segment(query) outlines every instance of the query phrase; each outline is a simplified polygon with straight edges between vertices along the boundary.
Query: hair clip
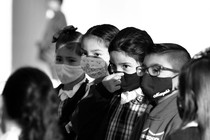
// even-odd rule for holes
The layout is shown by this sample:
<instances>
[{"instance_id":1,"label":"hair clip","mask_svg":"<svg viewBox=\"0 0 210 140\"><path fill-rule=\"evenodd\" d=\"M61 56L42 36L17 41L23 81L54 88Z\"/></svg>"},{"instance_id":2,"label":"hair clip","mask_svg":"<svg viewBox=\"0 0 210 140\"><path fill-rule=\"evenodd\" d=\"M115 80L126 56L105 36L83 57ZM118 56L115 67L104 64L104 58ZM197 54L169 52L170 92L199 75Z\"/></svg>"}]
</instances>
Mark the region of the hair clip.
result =
<instances>
[{"instance_id":1,"label":"hair clip","mask_svg":"<svg viewBox=\"0 0 210 140\"><path fill-rule=\"evenodd\" d=\"M64 27L62 30L60 30L53 35L52 43L58 42L57 41L58 39L61 34L68 34L76 32L77 28L76 28L72 25Z\"/></svg>"},{"instance_id":2,"label":"hair clip","mask_svg":"<svg viewBox=\"0 0 210 140\"><path fill-rule=\"evenodd\" d=\"M208 57L210 60L210 47L207 48L201 51L193 56L193 59L198 59L202 57Z\"/></svg>"}]
</instances>

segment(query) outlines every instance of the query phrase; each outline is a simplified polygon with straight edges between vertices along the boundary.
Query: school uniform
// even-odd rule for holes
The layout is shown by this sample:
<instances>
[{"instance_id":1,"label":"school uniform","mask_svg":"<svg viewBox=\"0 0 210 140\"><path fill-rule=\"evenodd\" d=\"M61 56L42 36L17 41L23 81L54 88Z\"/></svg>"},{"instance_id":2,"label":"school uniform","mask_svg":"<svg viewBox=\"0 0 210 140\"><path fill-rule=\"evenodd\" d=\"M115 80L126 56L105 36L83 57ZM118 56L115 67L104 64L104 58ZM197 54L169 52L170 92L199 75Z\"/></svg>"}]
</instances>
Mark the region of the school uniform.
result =
<instances>
[{"instance_id":1,"label":"school uniform","mask_svg":"<svg viewBox=\"0 0 210 140\"><path fill-rule=\"evenodd\" d=\"M198 124L195 122L191 122L184 127L179 129L167 137L166 136L166 140L201 140L201 133L198 127Z\"/></svg>"},{"instance_id":2,"label":"school uniform","mask_svg":"<svg viewBox=\"0 0 210 140\"><path fill-rule=\"evenodd\" d=\"M75 132L71 131L71 127L69 124L70 120L71 122L72 114L76 108L80 100L86 96L88 88L87 85L88 81L85 77L83 80L74 86L72 90L66 91L65 91L62 89L64 85L63 84L59 85L56 89L58 95L61 100L59 106L58 110L59 118L59 123L61 127L62 132L63 132L65 140L66 139L74 139L76 136Z\"/></svg>"},{"instance_id":3,"label":"school uniform","mask_svg":"<svg viewBox=\"0 0 210 140\"><path fill-rule=\"evenodd\" d=\"M101 140L129 140L132 130L137 120L137 118L143 114L147 106L147 103L142 93L137 97L130 101L122 104L121 101L121 93L110 93L100 82L99 84L93 85L90 89L90 94L79 103L77 112L75 124L77 124L78 140L84 140L88 138L90 139Z\"/></svg>"},{"instance_id":4,"label":"school uniform","mask_svg":"<svg viewBox=\"0 0 210 140\"><path fill-rule=\"evenodd\" d=\"M180 125L182 121L179 115L177 105L177 101L176 103L178 93L175 93L175 94L165 100L164 100L156 105L155 106L151 104L148 107L144 116L140 117L138 122L133 132L132 133L131 140L146 140L151 139L164 140L166 136L170 134L180 127Z\"/></svg>"},{"instance_id":5,"label":"school uniform","mask_svg":"<svg viewBox=\"0 0 210 140\"><path fill-rule=\"evenodd\" d=\"M110 103L109 111L107 115L108 115L106 121L108 121L108 125L106 126L107 130L106 128L105 140L129 140L133 129L138 118L139 117L145 112L147 105L143 100L144 98L144 96L139 96L132 100L126 103L122 104L121 103L121 96L118 95L119 96L115 95L117 96L114 96Z\"/></svg>"}]
</instances>

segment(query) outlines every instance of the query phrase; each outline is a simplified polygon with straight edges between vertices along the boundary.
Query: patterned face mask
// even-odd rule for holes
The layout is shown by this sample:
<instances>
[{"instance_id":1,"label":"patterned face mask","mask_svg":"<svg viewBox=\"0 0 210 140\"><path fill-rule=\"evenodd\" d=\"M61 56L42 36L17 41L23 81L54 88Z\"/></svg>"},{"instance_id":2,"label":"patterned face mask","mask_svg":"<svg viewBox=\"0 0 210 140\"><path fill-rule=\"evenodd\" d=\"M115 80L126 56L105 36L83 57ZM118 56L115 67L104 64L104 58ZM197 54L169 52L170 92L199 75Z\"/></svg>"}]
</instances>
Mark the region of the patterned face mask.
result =
<instances>
[{"instance_id":1,"label":"patterned face mask","mask_svg":"<svg viewBox=\"0 0 210 140\"><path fill-rule=\"evenodd\" d=\"M92 57L82 56L81 62L81 66L83 70L84 70L86 74L92 78L96 79L102 77L106 76L108 72L107 70L107 66L106 62L102 59L97 57Z\"/></svg>"}]
</instances>

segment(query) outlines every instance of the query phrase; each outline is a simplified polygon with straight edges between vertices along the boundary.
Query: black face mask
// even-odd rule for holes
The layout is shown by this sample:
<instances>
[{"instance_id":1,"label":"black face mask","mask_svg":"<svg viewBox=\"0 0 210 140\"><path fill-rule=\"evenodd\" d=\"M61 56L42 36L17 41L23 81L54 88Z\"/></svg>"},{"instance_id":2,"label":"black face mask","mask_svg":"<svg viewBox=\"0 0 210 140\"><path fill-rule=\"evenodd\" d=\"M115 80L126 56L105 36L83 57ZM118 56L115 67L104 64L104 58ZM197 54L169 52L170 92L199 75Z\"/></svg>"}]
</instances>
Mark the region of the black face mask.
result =
<instances>
[{"instance_id":1,"label":"black face mask","mask_svg":"<svg viewBox=\"0 0 210 140\"><path fill-rule=\"evenodd\" d=\"M137 75L137 73L130 74L124 73L124 76L122 76L121 81L121 91L123 92L127 91L131 91L140 87L141 78Z\"/></svg>"},{"instance_id":2,"label":"black face mask","mask_svg":"<svg viewBox=\"0 0 210 140\"><path fill-rule=\"evenodd\" d=\"M155 101L157 101L161 99L163 97L171 93L172 89L172 79L174 78L161 78L150 76L149 74L145 74L142 78L141 86L142 90L146 97L147 96L150 100Z\"/></svg>"}]
</instances>

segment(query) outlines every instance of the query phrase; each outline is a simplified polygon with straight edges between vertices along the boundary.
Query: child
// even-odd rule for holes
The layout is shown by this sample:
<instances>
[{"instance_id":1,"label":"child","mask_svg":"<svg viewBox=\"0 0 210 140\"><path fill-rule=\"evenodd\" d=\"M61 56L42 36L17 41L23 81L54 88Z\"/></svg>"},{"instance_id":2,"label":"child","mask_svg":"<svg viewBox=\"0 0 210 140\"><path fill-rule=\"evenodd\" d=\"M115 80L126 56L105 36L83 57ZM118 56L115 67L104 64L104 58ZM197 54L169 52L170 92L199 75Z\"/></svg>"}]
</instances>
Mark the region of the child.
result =
<instances>
[{"instance_id":1,"label":"child","mask_svg":"<svg viewBox=\"0 0 210 140\"><path fill-rule=\"evenodd\" d=\"M61 129L62 129L65 137L65 139L72 139L76 136L75 135L72 130L71 133L69 129L68 123L71 119L71 116L76 107L78 102L85 96L86 90L87 78L86 80L85 74L80 65L80 64L82 53L80 40L81 40L82 35L79 31L78 33L77 28L76 28L72 26L68 26L54 35L53 42L56 46L55 54L56 58L55 59L55 66L58 77L60 79L61 83L56 89L58 95L61 101L60 104L59 109L59 113Z\"/></svg>"},{"instance_id":2,"label":"child","mask_svg":"<svg viewBox=\"0 0 210 140\"><path fill-rule=\"evenodd\" d=\"M59 131L58 123L57 110L58 105L56 100L57 98L54 92L52 83L49 77L43 72L36 68L28 67L22 67L17 70L11 74L6 83L2 94L4 106L3 123L3 135L0 135L0 140L63 140L62 135Z\"/></svg>"},{"instance_id":3,"label":"child","mask_svg":"<svg viewBox=\"0 0 210 140\"><path fill-rule=\"evenodd\" d=\"M103 86L108 90L101 90L101 86L98 85L97 89L100 93L105 94L110 94L112 91L109 106L108 113L105 120L104 130L105 134L103 139L110 140L120 139L121 140L129 140L130 138L131 132L136 122L137 118L143 114L147 106L147 103L142 92L140 87L139 87L141 79L137 76L136 72L136 68L142 64L147 49L148 49L153 45L153 41L147 33L147 32L141 30L133 27L129 27L120 31L111 43L109 48L110 58L111 56L110 63L114 74L109 76L105 77L102 82ZM119 72L125 74L121 77L119 77Z\"/></svg>"},{"instance_id":4,"label":"child","mask_svg":"<svg viewBox=\"0 0 210 140\"><path fill-rule=\"evenodd\" d=\"M140 118L133 132L131 139L139 140L154 139L164 140L166 135L171 133L178 128L181 122L176 104L176 100L178 92L177 87L177 79L180 70L184 64L190 60L190 56L186 49L179 45L170 43L165 43L163 44L158 44L154 45L145 57L143 64L143 66L138 67L137 70L138 75L142 76L143 74L141 85L142 90L144 94L148 97L150 101L150 105L148 107L144 116Z\"/></svg>"},{"instance_id":5,"label":"child","mask_svg":"<svg viewBox=\"0 0 210 140\"><path fill-rule=\"evenodd\" d=\"M193 59L182 68L179 78L179 88L180 94L179 94L177 102L180 116L181 117L183 121L180 129L179 129L168 137L165 139L167 140L209 140L210 138L210 132L209 125L210 127L209 109L210 93L209 95L210 85L210 50L208 50L204 53L200 53L199 55L200 56L195 59Z\"/></svg>"},{"instance_id":6,"label":"child","mask_svg":"<svg viewBox=\"0 0 210 140\"><path fill-rule=\"evenodd\" d=\"M102 80L100 79L107 75L108 75L108 67L110 58L108 50L109 45L111 41L114 37L119 31L120 30L116 27L110 24L104 24L100 25L97 25L92 27L83 35L81 43L82 43L82 48L84 52L84 56L82 57L81 64L82 67L90 78L92 78L93 82L89 83L90 89L91 90L92 90L92 86L90 85L94 85ZM100 122L104 112L103 111L100 107L98 108L94 108L98 106L91 101L94 100L95 96L91 96L92 92L89 92L90 94L80 102L73 116L73 118L72 122L74 130L77 132L78 136L77 140L83 139L87 139L87 138L91 139L95 134L96 129L98 129L99 122ZM101 104L105 103L102 101L100 101L100 105ZM92 119L92 117L93 116L96 118ZM99 116L98 116L94 114L99 114ZM93 105L94 107L91 106Z\"/></svg>"},{"instance_id":7,"label":"child","mask_svg":"<svg viewBox=\"0 0 210 140\"><path fill-rule=\"evenodd\" d=\"M95 79L106 76L108 73L107 69L109 64L110 57L108 52L108 48L111 41L114 37L119 31L118 28L110 24L104 24L100 25L97 25L92 27L83 35L81 43L82 44L82 48L84 52L84 56L82 58L81 65L83 69L84 69L86 73L90 78ZM95 83L97 82L95 81L94 81Z\"/></svg>"},{"instance_id":8,"label":"child","mask_svg":"<svg viewBox=\"0 0 210 140\"><path fill-rule=\"evenodd\" d=\"M153 42L149 35L146 32L133 27L129 27L120 31L111 42L109 49L111 67L114 74L108 76L104 78L102 82L99 83L91 89L92 95L95 97L90 101L92 101L88 107L86 106L85 102L81 102L81 114L86 114L84 110L92 111L92 122L94 123L95 118L100 118L102 120L95 131L93 139L101 139L99 140L108 139L106 140L117 139L128 140L130 137L131 131L137 119L144 111L146 107L146 103L144 102L143 95L139 86L140 82L140 78L136 74L136 67L142 63L146 50ZM134 97L129 100L124 100L120 95L124 95L126 96L133 91ZM101 111L99 115L93 112L97 110ZM91 121L86 124L91 125ZM109 86L114 87L110 90Z\"/></svg>"}]
</instances>

